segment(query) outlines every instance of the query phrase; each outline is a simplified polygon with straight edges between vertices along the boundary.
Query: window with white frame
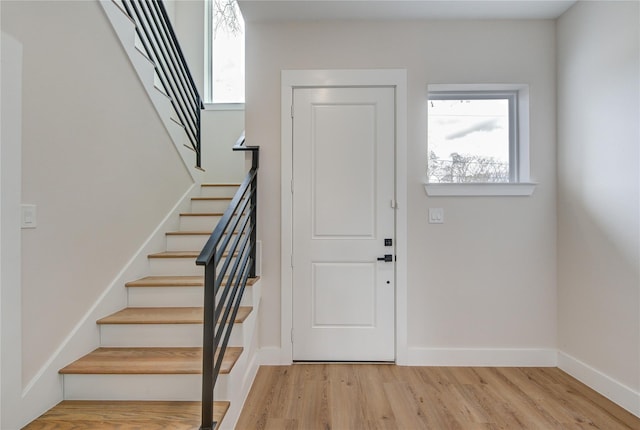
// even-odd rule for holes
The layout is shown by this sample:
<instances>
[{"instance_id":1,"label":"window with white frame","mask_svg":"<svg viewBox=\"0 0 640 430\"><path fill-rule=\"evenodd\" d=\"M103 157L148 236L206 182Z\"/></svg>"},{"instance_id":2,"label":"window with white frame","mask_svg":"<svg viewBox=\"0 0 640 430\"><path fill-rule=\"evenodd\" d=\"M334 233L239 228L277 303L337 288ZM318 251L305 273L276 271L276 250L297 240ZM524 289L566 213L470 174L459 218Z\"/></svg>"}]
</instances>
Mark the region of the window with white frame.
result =
<instances>
[{"instance_id":1,"label":"window with white frame","mask_svg":"<svg viewBox=\"0 0 640 430\"><path fill-rule=\"evenodd\" d=\"M204 97L205 103L224 104L231 104L244 103L244 81L245 71L244 60L245 56L244 39L244 22L236 0L205 0L205 7L205 92Z\"/></svg>"},{"instance_id":2,"label":"window with white frame","mask_svg":"<svg viewBox=\"0 0 640 430\"><path fill-rule=\"evenodd\" d=\"M494 189L487 194L498 195L508 189L505 185L520 184L529 184L528 117L528 88L523 85L430 85L428 92L427 123L428 130L427 193L438 195L483 195L487 189ZM490 185L504 185L501 189ZM513 189L504 194L514 194ZM515 191L516 195L521 195L520 191Z\"/></svg>"}]
</instances>

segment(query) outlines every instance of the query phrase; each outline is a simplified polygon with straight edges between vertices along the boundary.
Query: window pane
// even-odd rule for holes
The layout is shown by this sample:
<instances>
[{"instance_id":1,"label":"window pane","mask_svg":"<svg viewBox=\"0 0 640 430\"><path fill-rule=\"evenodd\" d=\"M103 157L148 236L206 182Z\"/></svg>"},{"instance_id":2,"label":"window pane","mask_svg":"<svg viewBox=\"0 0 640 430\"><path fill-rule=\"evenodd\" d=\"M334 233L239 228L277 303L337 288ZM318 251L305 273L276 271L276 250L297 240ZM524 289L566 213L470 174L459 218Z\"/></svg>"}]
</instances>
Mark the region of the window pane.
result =
<instances>
[{"instance_id":1,"label":"window pane","mask_svg":"<svg viewBox=\"0 0 640 430\"><path fill-rule=\"evenodd\" d=\"M429 152L428 171L428 181L433 183L490 182L509 182L509 99L470 99L438 100L430 99L428 107L428 148Z\"/></svg>"},{"instance_id":2,"label":"window pane","mask_svg":"<svg viewBox=\"0 0 640 430\"><path fill-rule=\"evenodd\" d=\"M212 102L217 103L244 103L244 22L239 9L235 0L214 0L212 55Z\"/></svg>"}]
</instances>

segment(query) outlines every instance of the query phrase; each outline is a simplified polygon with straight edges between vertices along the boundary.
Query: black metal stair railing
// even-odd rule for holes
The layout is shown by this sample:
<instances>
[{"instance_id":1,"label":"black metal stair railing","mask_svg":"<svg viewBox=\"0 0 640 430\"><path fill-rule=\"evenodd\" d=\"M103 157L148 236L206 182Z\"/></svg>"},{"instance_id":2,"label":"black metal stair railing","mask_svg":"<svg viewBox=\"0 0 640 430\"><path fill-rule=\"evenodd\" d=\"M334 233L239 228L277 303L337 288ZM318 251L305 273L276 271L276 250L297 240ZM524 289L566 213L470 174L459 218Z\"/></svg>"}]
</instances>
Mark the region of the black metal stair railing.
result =
<instances>
[{"instance_id":1,"label":"black metal stair railing","mask_svg":"<svg viewBox=\"0 0 640 430\"><path fill-rule=\"evenodd\" d=\"M252 166L221 219L214 230L196 261L197 265L204 266L204 318L203 343L202 417L200 430L213 430L217 425L213 420L213 411L214 389L229 341L235 320L248 279L255 277L257 212L258 170L259 148L244 146L244 137L240 138L233 150L252 151Z\"/></svg>"},{"instance_id":2,"label":"black metal stair railing","mask_svg":"<svg viewBox=\"0 0 640 430\"><path fill-rule=\"evenodd\" d=\"M126 12L136 25L136 31L147 56L154 63L156 73L162 86L161 90L168 96L177 117L176 122L183 127L190 144L189 148L194 150L196 154L196 167L201 168L201 110L204 106L176 36L162 0L119 0Z\"/></svg>"}]
</instances>

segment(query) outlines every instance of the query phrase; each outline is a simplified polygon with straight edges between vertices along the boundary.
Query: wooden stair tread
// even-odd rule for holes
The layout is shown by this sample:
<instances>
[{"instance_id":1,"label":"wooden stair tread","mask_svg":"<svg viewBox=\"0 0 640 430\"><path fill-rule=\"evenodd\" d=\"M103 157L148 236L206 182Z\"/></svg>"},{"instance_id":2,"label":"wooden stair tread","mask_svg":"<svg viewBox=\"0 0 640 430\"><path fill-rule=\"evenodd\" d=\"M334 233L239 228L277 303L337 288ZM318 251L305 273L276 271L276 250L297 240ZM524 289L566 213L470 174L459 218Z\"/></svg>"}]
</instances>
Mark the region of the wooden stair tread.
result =
<instances>
[{"instance_id":1,"label":"wooden stair tread","mask_svg":"<svg viewBox=\"0 0 640 430\"><path fill-rule=\"evenodd\" d=\"M148 255L148 258L191 258L196 259L200 255L201 251L166 251L162 252ZM223 252L223 257L227 257L229 255L226 251L224 254ZM234 253L234 257L238 255L238 252Z\"/></svg>"},{"instance_id":2,"label":"wooden stair tread","mask_svg":"<svg viewBox=\"0 0 640 430\"><path fill-rule=\"evenodd\" d=\"M165 251L157 253L148 255L149 258L191 258L195 259L200 255L201 251Z\"/></svg>"},{"instance_id":3,"label":"wooden stair tread","mask_svg":"<svg viewBox=\"0 0 640 430\"><path fill-rule=\"evenodd\" d=\"M135 308L124 309L97 321L98 325L107 324L203 324L203 307L145 307ZM240 306L234 322L240 323L244 322L251 312L253 308L248 306Z\"/></svg>"},{"instance_id":4,"label":"wooden stair tread","mask_svg":"<svg viewBox=\"0 0 640 430\"><path fill-rule=\"evenodd\" d=\"M203 235L210 236L212 233L212 231L173 231L164 233L168 236L186 236L199 235ZM239 233L234 231L234 232L231 234L236 235Z\"/></svg>"},{"instance_id":5,"label":"wooden stair tread","mask_svg":"<svg viewBox=\"0 0 640 430\"><path fill-rule=\"evenodd\" d=\"M180 216L189 217L216 216L222 216L225 214L223 213L218 212L210 213L203 213L195 212L193 213L181 213Z\"/></svg>"},{"instance_id":6,"label":"wooden stair tread","mask_svg":"<svg viewBox=\"0 0 640 430\"><path fill-rule=\"evenodd\" d=\"M230 201L234 198L232 197L203 197L200 196L196 197L192 197L191 200L194 201Z\"/></svg>"},{"instance_id":7,"label":"wooden stair tread","mask_svg":"<svg viewBox=\"0 0 640 430\"><path fill-rule=\"evenodd\" d=\"M133 281L127 282L126 287L154 287L183 286L187 287L196 286L202 287L204 284L204 276L149 276Z\"/></svg>"},{"instance_id":8,"label":"wooden stair tread","mask_svg":"<svg viewBox=\"0 0 640 430\"><path fill-rule=\"evenodd\" d=\"M48 430L97 429L107 429L130 430L138 429L153 430L197 430L200 424L201 414L201 403L193 401L101 401L79 400L65 400L60 403L23 428L23 430ZM229 402L215 401L214 406L214 420L220 425L230 406Z\"/></svg>"},{"instance_id":9,"label":"wooden stair tread","mask_svg":"<svg viewBox=\"0 0 640 430\"><path fill-rule=\"evenodd\" d=\"M58 372L62 374L202 374L202 347L133 347L129 348L109 347L100 347L65 367ZM219 374L228 374L231 370L242 352L243 348L239 347L228 347L226 351Z\"/></svg>"},{"instance_id":10,"label":"wooden stair tread","mask_svg":"<svg viewBox=\"0 0 640 430\"><path fill-rule=\"evenodd\" d=\"M126 283L126 287L202 287L204 284L204 276L148 276L137 280ZM247 285L252 286L259 280L259 277L247 279Z\"/></svg>"},{"instance_id":11,"label":"wooden stair tread","mask_svg":"<svg viewBox=\"0 0 640 430\"><path fill-rule=\"evenodd\" d=\"M205 235L210 236L212 233L212 231L173 231L164 233L168 236L173 236L184 235L188 236L199 235Z\"/></svg>"}]
</instances>

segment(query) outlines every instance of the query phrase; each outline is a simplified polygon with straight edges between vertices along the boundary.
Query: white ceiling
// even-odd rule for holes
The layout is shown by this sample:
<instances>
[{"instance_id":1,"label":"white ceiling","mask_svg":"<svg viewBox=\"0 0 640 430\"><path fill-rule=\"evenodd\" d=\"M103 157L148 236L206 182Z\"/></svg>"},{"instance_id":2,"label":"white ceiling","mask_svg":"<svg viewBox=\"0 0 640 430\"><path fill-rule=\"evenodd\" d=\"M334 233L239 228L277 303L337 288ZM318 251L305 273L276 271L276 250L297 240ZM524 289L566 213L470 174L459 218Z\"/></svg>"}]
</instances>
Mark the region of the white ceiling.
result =
<instances>
[{"instance_id":1,"label":"white ceiling","mask_svg":"<svg viewBox=\"0 0 640 430\"><path fill-rule=\"evenodd\" d=\"M558 17L574 4L576 0L496 0L492 1L478 0L278 0L238 0L245 21L309 21L332 20L373 20L446 19L553 19Z\"/></svg>"}]
</instances>

